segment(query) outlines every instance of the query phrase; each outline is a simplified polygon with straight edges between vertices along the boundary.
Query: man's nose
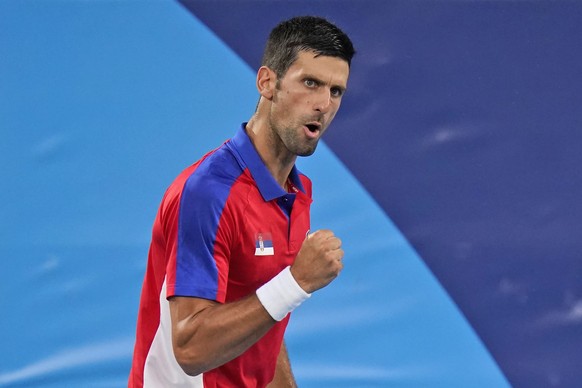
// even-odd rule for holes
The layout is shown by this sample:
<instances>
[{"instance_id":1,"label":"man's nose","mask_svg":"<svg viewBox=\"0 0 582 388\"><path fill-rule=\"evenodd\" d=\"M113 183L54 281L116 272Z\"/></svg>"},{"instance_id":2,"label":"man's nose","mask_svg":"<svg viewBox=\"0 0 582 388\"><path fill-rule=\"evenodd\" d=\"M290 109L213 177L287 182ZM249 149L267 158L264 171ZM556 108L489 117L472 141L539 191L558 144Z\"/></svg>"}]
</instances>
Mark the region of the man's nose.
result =
<instances>
[{"instance_id":1,"label":"man's nose","mask_svg":"<svg viewBox=\"0 0 582 388\"><path fill-rule=\"evenodd\" d=\"M326 113L328 112L330 108L332 103L331 98L331 92L329 89L325 88L321 88L321 91L318 93L316 101L315 100L314 110L318 111L322 113Z\"/></svg>"}]
</instances>

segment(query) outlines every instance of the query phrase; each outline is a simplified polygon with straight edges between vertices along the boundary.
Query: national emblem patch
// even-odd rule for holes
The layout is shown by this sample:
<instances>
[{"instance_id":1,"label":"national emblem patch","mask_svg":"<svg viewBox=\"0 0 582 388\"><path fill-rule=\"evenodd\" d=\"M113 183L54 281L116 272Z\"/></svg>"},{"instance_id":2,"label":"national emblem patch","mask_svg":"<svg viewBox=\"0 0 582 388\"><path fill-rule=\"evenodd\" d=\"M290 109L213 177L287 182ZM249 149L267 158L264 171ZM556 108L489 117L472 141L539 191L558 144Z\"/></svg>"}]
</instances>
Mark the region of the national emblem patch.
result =
<instances>
[{"instance_id":1,"label":"national emblem patch","mask_svg":"<svg viewBox=\"0 0 582 388\"><path fill-rule=\"evenodd\" d=\"M255 252L255 256L269 256L274 255L274 248L271 233L266 233L260 232L255 234L256 246Z\"/></svg>"}]
</instances>

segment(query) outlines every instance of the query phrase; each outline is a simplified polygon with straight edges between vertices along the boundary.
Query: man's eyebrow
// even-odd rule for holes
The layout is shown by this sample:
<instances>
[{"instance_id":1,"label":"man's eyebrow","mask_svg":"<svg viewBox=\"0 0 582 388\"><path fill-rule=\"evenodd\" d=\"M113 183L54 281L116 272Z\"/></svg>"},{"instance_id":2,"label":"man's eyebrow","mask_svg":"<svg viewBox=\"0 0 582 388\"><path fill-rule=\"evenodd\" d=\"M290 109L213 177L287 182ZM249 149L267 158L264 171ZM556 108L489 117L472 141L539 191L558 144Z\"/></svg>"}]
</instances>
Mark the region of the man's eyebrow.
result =
<instances>
[{"instance_id":1,"label":"man's eyebrow","mask_svg":"<svg viewBox=\"0 0 582 388\"><path fill-rule=\"evenodd\" d=\"M325 82L318 77L314 75L310 74L305 74L303 77L303 79L309 79L316 82L316 83L320 84L324 84Z\"/></svg>"},{"instance_id":2,"label":"man's eyebrow","mask_svg":"<svg viewBox=\"0 0 582 388\"><path fill-rule=\"evenodd\" d=\"M310 79L317 83L319 85L324 85L328 83L324 81L318 77L314 75L310 74L305 74L303 78L304 79ZM347 90L347 87L342 85L337 84L335 85L332 84L330 87L333 88L337 88L344 92Z\"/></svg>"}]
</instances>

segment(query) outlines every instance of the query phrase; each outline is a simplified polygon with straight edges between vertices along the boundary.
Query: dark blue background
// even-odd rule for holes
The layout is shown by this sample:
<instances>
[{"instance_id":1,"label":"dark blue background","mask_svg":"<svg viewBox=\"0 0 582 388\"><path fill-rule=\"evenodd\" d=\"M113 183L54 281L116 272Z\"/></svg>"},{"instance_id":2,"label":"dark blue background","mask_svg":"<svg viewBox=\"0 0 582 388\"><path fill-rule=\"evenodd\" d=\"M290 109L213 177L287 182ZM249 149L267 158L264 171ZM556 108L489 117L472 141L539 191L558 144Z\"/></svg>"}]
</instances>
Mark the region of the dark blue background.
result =
<instances>
[{"instance_id":1,"label":"dark blue background","mask_svg":"<svg viewBox=\"0 0 582 388\"><path fill-rule=\"evenodd\" d=\"M352 36L357 50L344 109L325 140L406 236L466 316L513 385L521 387L546 386L575 386L582 381L582 178L582 96L582 4L578 2L518 1L491 2L485 1L382 1L272 2L250 1L222 3L182 2L253 67L258 67L264 38L274 20L301 14L316 14L330 18Z\"/></svg>"}]
</instances>

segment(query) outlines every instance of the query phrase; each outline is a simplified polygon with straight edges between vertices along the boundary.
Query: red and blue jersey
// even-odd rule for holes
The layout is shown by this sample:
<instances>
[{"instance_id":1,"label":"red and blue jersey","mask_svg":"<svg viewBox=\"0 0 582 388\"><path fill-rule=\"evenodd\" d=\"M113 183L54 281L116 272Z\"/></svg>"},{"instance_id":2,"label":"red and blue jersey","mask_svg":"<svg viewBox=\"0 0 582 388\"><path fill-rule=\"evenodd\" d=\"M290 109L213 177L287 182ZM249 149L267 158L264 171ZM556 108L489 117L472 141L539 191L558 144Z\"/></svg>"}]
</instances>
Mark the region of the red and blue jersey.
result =
<instances>
[{"instance_id":1,"label":"red and blue jersey","mask_svg":"<svg viewBox=\"0 0 582 388\"><path fill-rule=\"evenodd\" d=\"M288 181L289 192L283 190L267 169L247 135L243 124L234 137L182 172L166 191L155 220L138 315L137 334L129 387L263 387L272 380L279 351L289 316L279 322L256 343L240 356L222 366L194 377L185 374L175 360L172 349L171 332L168 298L179 296L203 298L225 303L235 301L253 293L287 266L292 264L309 229L311 196L311 181L294 167Z\"/></svg>"}]
</instances>

